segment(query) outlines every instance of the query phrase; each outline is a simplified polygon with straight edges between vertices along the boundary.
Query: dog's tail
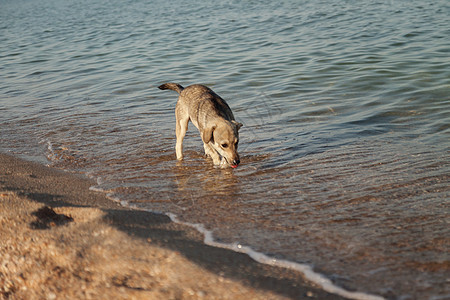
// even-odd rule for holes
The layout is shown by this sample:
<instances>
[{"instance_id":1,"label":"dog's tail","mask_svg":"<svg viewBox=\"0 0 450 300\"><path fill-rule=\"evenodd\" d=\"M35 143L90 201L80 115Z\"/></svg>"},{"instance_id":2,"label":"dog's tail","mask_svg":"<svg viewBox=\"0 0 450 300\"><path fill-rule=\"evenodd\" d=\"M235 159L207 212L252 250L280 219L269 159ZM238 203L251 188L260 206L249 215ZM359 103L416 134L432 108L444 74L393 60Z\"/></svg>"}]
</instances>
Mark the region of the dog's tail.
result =
<instances>
[{"instance_id":1,"label":"dog's tail","mask_svg":"<svg viewBox=\"0 0 450 300\"><path fill-rule=\"evenodd\" d=\"M161 85L158 88L162 90L167 90L167 89L175 91L180 94L184 88L184 87L176 83L165 83Z\"/></svg>"}]
</instances>

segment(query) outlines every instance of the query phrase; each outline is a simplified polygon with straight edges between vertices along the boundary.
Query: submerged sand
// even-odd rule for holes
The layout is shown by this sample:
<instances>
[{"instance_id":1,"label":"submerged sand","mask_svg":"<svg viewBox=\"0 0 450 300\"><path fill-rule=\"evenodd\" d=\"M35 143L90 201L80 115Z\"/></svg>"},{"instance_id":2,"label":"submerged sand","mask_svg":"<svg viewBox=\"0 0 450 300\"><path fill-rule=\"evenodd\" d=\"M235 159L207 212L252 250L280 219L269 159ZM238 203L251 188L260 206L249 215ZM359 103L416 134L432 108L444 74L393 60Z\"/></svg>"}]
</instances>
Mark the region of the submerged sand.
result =
<instances>
[{"instance_id":1,"label":"submerged sand","mask_svg":"<svg viewBox=\"0 0 450 300\"><path fill-rule=\"evenodd\" d=\"M0 299L224 299L343 299L326 292L306 281L299 272L260 264L245 255L203 244L203 236L192 228L173 223L166 216L124 208L109 199L104 194L88 190L94 183L86 178L0 153Z\"/></svg>"}]
</instances>

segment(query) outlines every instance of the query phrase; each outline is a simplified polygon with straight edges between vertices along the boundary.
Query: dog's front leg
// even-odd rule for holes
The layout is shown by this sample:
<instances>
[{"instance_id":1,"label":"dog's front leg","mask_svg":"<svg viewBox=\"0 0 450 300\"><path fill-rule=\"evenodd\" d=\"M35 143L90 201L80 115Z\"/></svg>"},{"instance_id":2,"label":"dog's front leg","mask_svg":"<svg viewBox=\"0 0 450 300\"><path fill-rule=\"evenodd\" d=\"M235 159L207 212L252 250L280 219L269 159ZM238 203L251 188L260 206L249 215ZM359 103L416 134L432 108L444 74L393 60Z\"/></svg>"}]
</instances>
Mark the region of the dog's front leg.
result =
<instances>
[{"instance_id":1,"label":"dog's front leg","mask_svg":"<svg viewBox=\"0 0 450 300\"><path fill-rule=\"evenodd\" d=\"M204 146L205 154L210 156L213 160L213 164L215 165L219 165L221 161L220 162L220 157L216 150L214 149L209 145L205 143L204 142Z\"/></svg>"},{"instance_id":2,"label":"dog's front leg","mask_svg":"<svg viewBox=\"0 0 450 300\"><path fill-rule=\"evenodd\" d=\"M222 157L220 163L221 168L225 168L229 166L229 165L226 159L224 158L226 157Z\"/></svg>"}]
</instances>

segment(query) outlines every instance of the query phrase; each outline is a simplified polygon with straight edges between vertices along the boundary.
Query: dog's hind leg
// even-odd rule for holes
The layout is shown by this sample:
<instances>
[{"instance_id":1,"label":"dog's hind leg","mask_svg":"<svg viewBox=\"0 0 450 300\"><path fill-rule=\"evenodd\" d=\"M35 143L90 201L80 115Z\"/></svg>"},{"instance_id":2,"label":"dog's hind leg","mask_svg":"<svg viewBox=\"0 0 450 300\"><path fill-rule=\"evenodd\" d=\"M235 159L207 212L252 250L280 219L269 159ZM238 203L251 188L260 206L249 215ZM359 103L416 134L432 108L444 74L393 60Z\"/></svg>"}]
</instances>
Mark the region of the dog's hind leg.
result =
<instances>
[{"instance_id":1,"label":"dog's hind leg","mask_svg":"<svg viewBox=\"0 0 450 300\"><path fill-rule=\"evenodd\" d=\"M176 108L176 156L178 160L182 160L183 158L183 148L182 144L188 128L189 116L188 116L180 111L180 107L178 105Z\"/></svg>"}]
</instances>

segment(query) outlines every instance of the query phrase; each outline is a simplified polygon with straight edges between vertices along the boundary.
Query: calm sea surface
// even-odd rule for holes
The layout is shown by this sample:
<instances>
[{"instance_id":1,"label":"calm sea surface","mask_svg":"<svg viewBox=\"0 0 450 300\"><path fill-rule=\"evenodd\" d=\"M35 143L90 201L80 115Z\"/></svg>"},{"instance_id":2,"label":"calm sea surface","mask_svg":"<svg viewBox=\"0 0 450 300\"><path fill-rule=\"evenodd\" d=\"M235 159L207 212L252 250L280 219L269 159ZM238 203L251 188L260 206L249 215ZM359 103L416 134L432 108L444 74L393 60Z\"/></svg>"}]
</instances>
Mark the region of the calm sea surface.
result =
<instances>
[{"instance_id":1,"label":"calm sea surface","mask_svg":"<svg viewBox=\"0 0 450 300\"><path fill-rule=\"evenodd\" d=\"M124 204L177 215L180 221L204 224L219 242L230 243L237 242L274 257L310 265L341 287L395 299L448 299L450 295L450 165L450 2L446 0L428 1L349 1L337 0L315 1L135 1L101 0L96 1L0 0L0 150L98 178L99 187ZM169 81L187 85L200 82L211 87L229 103L238 121L242 122L240 147L241 165L235 170L216 169L203 155L202 143L196 128L192 124L185 140L185 162L176 163L174 110L177 93L157 90L157 85Z\"/></svg>"}]
</instances>

